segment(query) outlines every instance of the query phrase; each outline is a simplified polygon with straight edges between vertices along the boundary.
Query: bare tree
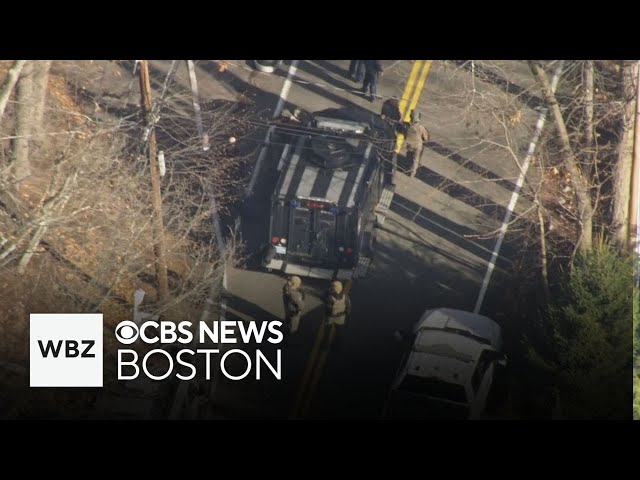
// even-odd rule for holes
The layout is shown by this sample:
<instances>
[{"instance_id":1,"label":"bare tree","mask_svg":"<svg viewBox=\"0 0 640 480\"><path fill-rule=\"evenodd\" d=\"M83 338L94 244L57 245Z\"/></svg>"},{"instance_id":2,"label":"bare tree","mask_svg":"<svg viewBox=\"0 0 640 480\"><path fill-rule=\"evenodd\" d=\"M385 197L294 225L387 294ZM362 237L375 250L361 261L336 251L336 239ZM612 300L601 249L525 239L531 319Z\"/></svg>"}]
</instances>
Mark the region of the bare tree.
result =
<instances>
[{"instance_id":1,"label":"bare tree","mask_svg":"<svg viewBox=\"0 0 640 480\"><path fill-rule=\"evenodd\" d=\"M544 98L550 109L560 144L563 164L570 176L571 183L576 194L579 227L580 231L577 246L580 251L591 251L593 240L593 219L594 211L590 191L590 185L581 168L574 152L564 118L558 101L550 86L546 73L540 64L535 61L529 61L529 65L542 90Z\"/></svg>"},{"instance_id":2,"label":"bare tree","mask_svg":"<svg viewBox=\"0 0 640 480\"><path fill-rule=\"evenodd\" d=\"M594 135L594 65L594 61L590 60L584 62L583 86L584 106L586 123L584 131L584 142L586 147L590 149L593 143Z\"/></svg>"},{"instance_id":3,"label":"bare tree","mask_svg":"<svg viewBox=\"0 0 640 480\"><path fill-rule=\"evenodd\" d=\"M624 61L622 65L622 95L623 109L621 121L621 132L613 174L613 198L612 233L613 239L617 246L623 248L628 244L629 210L631 179L631 171L633 158L634 127L636 107L636 84L638 77L638 61Z\"/></svg>"},{"instance_id":4,"label":"bare tree","mask_svg":"<svg viewBox=\"0 0 640 480\"><path fill-rule=\"evenodd\" d=\"M10 178L0 175L0 283L6 286L0 304L0 326L11 340L0 346L0 356L25 365L24 335L28 330L2 302L22 303L23 311L49 309L64 311L102 311L113 324L130 317L133 292L140 287L149 294L142 308L148 312L165 314L171 318L190 318L197 316L207 298L218 298L222 289L222 278L226 265L239 261L240 249L232 240L222 255L212 234L211 217L215 205L225 209L241 192L242 177L236 174L245 158L239 156L237 144L229 144L228 137L249 135L255 121L236 104L203 103L202 119L211 140L211 150L203 151L192 112L183 108L192 95L187 87L172 86L168 99L156 113L159 119L155 125L158 148L164 151L167 169L161 185L167 249L167 266L173 295L163 301L157 301L153 253L149 240L153 235L151 188L146 160L139 158L140 139L145 123L137 105L131 103L123 110L117 97L102 96L101 83L81 82L85 89L62 91L58 77L55 82L56 94L51 96L43 117L45 125L43 151L51 157L52 162L43 162L33 169L27 197L12 191ZM100 102L100 118L92 118L94 102ZM127 81L128 72L108 63ZM158 73L151 71L151 80L158 84ZM120 106L111 114L109 101ZM59 65L51 75L59 75L63 68ZM48 135L57 129L61 135Z\"/></svg>"},{"instance_id":5,"label":"bare tree","mask_svg":"<svg viewBox=\"0 0 640 480\"><path fill-rule=\"evenodd\" d=\"M39 61L34 61L33 72L34 77L33 82L33 130L35 133L39 133L41 129L48 88L49 72L52 61L50 60L41 60Z\"/></svg>"},{"instance_id":6,"label":"bare tree","mask_svg":"<svg viewBox=\"0 0 640 480\"><path fill-rule=\"evenodd\" d=\"M22 180L30 175L29 152L30 139L33 125L33 93L34 89L33 72L33 61L27 61L23 68L22 74L19 80L18 85L16 129L16 136L14 140L13 151L13 173L18 181Z\"/></svg>"},{"instance_id":7,"label":"bare tree","mask_svg":"<svg viewBox=\"0 0 640 480\"><path fill-rule=\"evenodd\" d=\"M27 60L16 60L9 70L3 84L0 88L0 124L4 113L5 109L14 87Z\"/></svg>"}]
</instances>

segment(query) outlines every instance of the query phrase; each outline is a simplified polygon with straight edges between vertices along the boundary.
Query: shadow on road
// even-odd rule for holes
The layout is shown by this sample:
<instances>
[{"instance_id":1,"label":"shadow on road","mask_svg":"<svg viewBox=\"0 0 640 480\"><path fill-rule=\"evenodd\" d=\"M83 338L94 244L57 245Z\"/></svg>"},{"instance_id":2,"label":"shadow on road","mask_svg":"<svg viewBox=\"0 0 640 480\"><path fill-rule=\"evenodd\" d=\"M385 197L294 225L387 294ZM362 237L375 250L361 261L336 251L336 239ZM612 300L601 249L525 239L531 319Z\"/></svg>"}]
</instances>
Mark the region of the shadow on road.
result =
<instances>
[{"instance_id":1,"label":"shadow on road","mask_svg":"<svg viewBox=\"0 0 640 480\"><path fill-rule=\"evenodd\" d=\"M463 167L501 186L511 192L515 190L516 184L509 180L504 178L481 166L470 159L463 156L446 146L442 144L430 140L425 146L442 156L453 161Z\"/></svg>"},{"instance_id":2,"label":"shadow on road","mask_svg":"<svg viewBox=\"0 0 640 480\"><path fill-rule=\"evenodd\" d=\"M361 86L361 84L349 82L349 83L337 79L330 75L327 71L335 71L336 69L333 65L325 61L306 61L301 63L300 69L303 70L319 79L323 83L345 90L350 91L344 93L355 93ZM341 78L346 78L346 72L340 72Z\"/></svg>"},{"instance_id":3,"label":"shadow on road","mask_svg":"<svg viewBox=\"0 0 640 480\"><path fill-rule=\"evenodd\" d=\"M475 271L479 273L483 273L485 269L449 252L432 244L421 238L418 233L393 221L392 219L387 219L388 223L393 223L400 228L405 229L413 235L409 236L400 234L398 229L394 229L383 226L377 228L393 236L414 244L418 247L428 249L432 252L437 254L451 261L456 263L465 268Z\"/></svg>"},{"instance_id":4,"label":"shadow on road","mask_svg":"<svg viewBox=\"0 0 640 480\"><path fill-rule=\"evenodd\" d=\"M488 261L495 245L495 238L481 239L477 232L468 227L456 223L396 193L390 208L395 213L430 232L445 239L461 248L486 261ZM508 267L509 263L500 256L498 266L503 268Z\"/></svg>"},{"instance_id":5,"label":"shadow on road","mask_svg":"<svg viewBox=\"0 0 640 480\"><path fill-rule=\"evenodd\" d=\"M444 176L422 164L418 169L415 178L436 189L473 207L484 213L490 218L500 222L504 219L507 211L506 207L497 203L491 199L483 196L472 190ZM398 157L398 167L402 170L407 170L409 166L406 156Z\"/></svg>"},{"instance_id":6,"label":"shadow on road","mask_svg":"<svg viewBox=\"0 0 640 480\"><path fill-rule=\"evenodd\" d=\"M314 63L319 67L327 71L329 71L343 78L348 78L348 68L343 69L335 65L327 60L315 60Z\"/></svg>"},{"instance_id":7,"label":"shadow on road","mask_svg":"<svg viewBox=\"0 0 640 480\"><path fill-rule=\"evenodd\" d=\"M221 73L213 62L202 62L197 65L215 80L229 87L239 95L259 106L269 106L260 111L265 119L270 117L276 106L279 100L279 95L264 90L255 84L245 81L238 75L229 69ZM261 72L255 72L256 75ZM277 75L275 73L270 75Z\"/></svg>"},{"instance_id":8,"label":"shadow on road","mask_svg":"<svg viewBox=\"0 0 640 480\"><path fill-rule=\"evenodd\" d=\"M332 89L309 83L304 83L300 82L299 87L318 95L339 105L356 111L361 110L370 115L370 109L363 107L356 103L340 95ZM335 82L333 78L329 76L316 66L304 61L299 64L298 69L306 72L314 76L319 75L324 76ZM354 86L345 84L339 81L338 83L350 90L350 92L344 92L348 95L354 95L363 96L358 90L357 84ZM372 103L373 109L377 113L379 108L377 103Z\"/></svg>"}]
</instances>

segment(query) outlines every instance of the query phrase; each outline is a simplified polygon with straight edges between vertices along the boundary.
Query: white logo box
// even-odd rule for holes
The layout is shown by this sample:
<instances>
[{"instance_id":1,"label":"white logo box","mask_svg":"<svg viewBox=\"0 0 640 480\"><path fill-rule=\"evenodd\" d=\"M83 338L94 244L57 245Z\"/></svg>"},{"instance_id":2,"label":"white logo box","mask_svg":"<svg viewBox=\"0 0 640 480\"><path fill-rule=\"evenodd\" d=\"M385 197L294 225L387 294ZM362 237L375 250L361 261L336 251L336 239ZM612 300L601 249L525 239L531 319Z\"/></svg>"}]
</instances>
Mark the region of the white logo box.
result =
<instances>
[{"instance_id":1,"label":"white logo box","mask_svg":"<svg viewBox=\"0 0 640 480\"><path fill-rule=\"evenodd\" d=\"M103 387L103 315L94 313L72 314L30 314L30 387ZM43 356L39 342L45 347L49 346L47 358ZM59 350L54 358L52 347ZM76 342L78 347L73 348Z\"/></svg>"}]
</instances>

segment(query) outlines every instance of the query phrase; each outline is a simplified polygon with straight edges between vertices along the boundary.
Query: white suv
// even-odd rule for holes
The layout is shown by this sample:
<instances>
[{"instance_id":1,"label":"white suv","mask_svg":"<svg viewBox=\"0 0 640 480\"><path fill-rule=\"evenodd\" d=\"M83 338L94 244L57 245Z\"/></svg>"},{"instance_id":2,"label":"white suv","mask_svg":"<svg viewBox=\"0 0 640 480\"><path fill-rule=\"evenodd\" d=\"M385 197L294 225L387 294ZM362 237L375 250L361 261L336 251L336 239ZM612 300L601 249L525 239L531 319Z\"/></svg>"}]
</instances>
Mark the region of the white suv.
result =
<instances>
[{"instance_id":1,"label":"white suv","mask_svg":"<svg viewBox=\"0 0 640 480\"><path fill-rule=\"evenodd\" d=\"M404 340L410 340L411 347L404 357L400 368L395 378L385 413L387 418L436 419L478 419L483 415L498 366L506 366L506 358L502 351L502 336L500 326L488 317L460 310L441 308L426 311L416 325L412 335Z\"/></svg>"}]
</instances>

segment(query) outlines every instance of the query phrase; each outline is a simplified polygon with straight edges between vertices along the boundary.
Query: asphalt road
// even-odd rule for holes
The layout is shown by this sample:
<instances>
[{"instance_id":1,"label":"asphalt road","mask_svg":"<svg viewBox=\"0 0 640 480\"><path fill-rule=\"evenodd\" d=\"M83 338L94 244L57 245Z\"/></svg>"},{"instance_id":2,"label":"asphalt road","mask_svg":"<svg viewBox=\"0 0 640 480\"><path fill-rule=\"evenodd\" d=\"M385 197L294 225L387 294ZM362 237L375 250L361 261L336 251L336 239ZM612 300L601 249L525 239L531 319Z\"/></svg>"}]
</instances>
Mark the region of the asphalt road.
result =
<instances>
[{"instance_id":1,"label":"asphalt road","mask_svg":"<svg viewBox=\"0 0 640 480\"><path fill-rule=\"evenodd\" d=\"M415 179L400 173L394 201L384 227L378 231L378 249L368 277L355 281L351 293L353 308L351 317L327 350L327 338L316 347L320 322L320 296L328 286L325 281L304 279L310 298L300 332L283 351L283 381L225 382L216 395L220 406L239 416L311 418L380 418L388 390L404 349L393 339L394 330L410 328L424 310L438 306L474 310L501 225L516 184L537 116L536 97L514 96L533 87L525 65L518 62L483 62L472 67L434 61L420 84L419 74L414 76L414 91L405 91L415 65L408 61L388 61L377 91L383 98L370 102L356 91L361 86L347 79L348 61L299 61L284 106L316 111L335 106L379 114L384 98L409 96L407 103L413 101L432 137ZM244 269L229 271L229 317L260 320L283 318L281 289L285 279L279 275ZM282 92L290 62L273 74L254 73L244 61L228 61L229 67L222 73L200 61L198 65L200 83L219 82L234 93L252 101L267 115L272 115ZM507 235L486 295L490 296L501 289L518 252ZM243 227L249 237L259 236L265 227L263 214L258 214ZM262 199L269 180L267 176L257 176L256 197ZM499 306L485 307L480 312L503 322ZM515 207L515 216L525 215L531 204L521 198ZM538 176L535 168L529 171L526 179L534 186ZM311 357L314 369L306 372ZM479 73L483 67L486 73L481 81Z\"/></svg>"},{"instance_id":2,"label":"asphalt road","mask_svg":"<svg viewBox=\"0 0 640 480\"><path fill-rule=\"evenodd\" d=\"M303 279L309 298L301 329L282 352L283 374L282 381L220 381L215 391L216 404L222 416L248 418L379 418L404 349L392 336L397 329L409 329L427 308L444 307L474 310L496 243L538 116L539 98L527 92L534 86L525 62L434 62L384 60L385 72L377 88L382 98L371 102L357 92L360 86L347 78L349 61L299 61L294 73L289 60L274 74L255 72L245 60L229 60L221 70L219 61L201 60L195 63L201 102L217 100L250 102L262 115L265 125L252 135L239 141L254 158L246 178L254 169L269 120L279 104L285 108L299 107L310 112L333 107L347 108L362 115L379 114L385 98L403 98L407 106L418 110L431 137L416 178L398 174L396 192L386 223L377 233L377 250L367 278L356 280L351 289L352 315L330 343L317 340L321 317L319 299L328 286L326 281ZM281 290L285 277L244 268L229 270L227 318L262 321L283 318ZM507 333L512 326L500 306L515 262L520 254L516 237L507 232L479 312L495 319ZM259 210L242 222L242 231L249 250L267 238L265 212ZM167 106L187 114L194 110L187 93L190 83L185 66L179 67L174 82L181 95L168 95ZM135 93L130 78L115 76L108 80L112 91L100 99L115 109ZM256 179L254 204L264 208L269 186L268 159ZM152 61L152 86L158 93L171 61ZM525 179L523 191L535 187L540 177L533 163ZM515 217L527 216L532 204L521 197L514 209ZM109 69L96 62L95 75L104 75ZM224 219L232 225L234 216Z\"/></svg>"}]
</instances>

